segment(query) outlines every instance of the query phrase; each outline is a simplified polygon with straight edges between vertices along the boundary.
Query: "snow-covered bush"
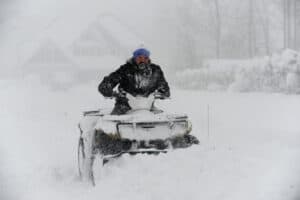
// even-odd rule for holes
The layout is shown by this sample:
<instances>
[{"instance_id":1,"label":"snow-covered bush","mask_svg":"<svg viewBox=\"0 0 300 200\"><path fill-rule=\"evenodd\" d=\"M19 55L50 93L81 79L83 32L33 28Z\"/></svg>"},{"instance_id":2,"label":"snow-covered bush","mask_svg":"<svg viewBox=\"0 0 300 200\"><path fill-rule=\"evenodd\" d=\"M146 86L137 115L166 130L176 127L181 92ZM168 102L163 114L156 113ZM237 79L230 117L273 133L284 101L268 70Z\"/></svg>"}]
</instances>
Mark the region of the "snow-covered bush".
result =
<instances>
[{"instance_id":1,"label":"snow-covered bush","mask_svg":"<svg viewBox=\"0 0 300 200\"><path fill-rule=\"evenodd\" d=\"M177 72L175 76L179 87L208 90L226 90L244 92L256 91L267 92L275 92L296 93L300 93L300 53L289 49L286 49L279 52L277 52L269 56L247 60L208 60L204 62L203 67L196 69L187 69Z\"/></svg>"}]
</instances>

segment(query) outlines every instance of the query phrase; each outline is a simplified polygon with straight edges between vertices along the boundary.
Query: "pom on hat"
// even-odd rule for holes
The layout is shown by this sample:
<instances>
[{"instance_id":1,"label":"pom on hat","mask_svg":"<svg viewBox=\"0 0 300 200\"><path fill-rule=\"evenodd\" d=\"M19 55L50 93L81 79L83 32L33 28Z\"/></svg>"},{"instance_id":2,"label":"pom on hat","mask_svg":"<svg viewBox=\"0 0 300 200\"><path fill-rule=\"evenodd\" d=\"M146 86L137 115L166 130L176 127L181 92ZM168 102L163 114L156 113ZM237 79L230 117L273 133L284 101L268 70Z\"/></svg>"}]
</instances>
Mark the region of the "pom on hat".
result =
<instances>
[{"instance_id":1,"label":"pom on hat","mask_svg":"<svg viewBox=\"0 0 300 200\"><path fill-rule=\"evenodd\" d=\"M139 56L143 56L148 57L150 56L150 51L146 50L148 49L142 48L138 48L140 49L136 49L133 53L133 57L135 58Z\"/></svg>"}]
</instances>

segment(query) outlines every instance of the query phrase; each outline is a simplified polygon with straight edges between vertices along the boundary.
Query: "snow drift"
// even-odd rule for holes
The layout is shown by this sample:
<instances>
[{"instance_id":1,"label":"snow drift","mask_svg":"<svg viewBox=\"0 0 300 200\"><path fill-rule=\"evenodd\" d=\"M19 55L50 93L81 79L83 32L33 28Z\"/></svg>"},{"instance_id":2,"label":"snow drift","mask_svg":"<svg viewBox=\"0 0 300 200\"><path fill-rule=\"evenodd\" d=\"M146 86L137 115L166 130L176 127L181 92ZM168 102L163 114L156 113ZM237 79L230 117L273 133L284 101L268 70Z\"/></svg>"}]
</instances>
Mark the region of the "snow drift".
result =
<instances>
[{"instance_id":1,"label":"snow drift","mask_svg":"<svg viewBox=\"0 0 300 200\"><path fill-rule=\"evenodd\" d=\"M224 90L244 92L256 91L263 92L273 92L296 93L300 93L300 53L290 49L286 49L262 58L256 58L248 60L209 60L204 63L202 68L192 69L187 69L183 71L179 71L176 75L177 80L179 80L178 85L187 88L194 88L206 90Z\"/></svg>"},{"instance_id":2,"label":"snow drift","mask_svg":"<svg viewBox=\"0 0 300 200\"><path fill-rule=\"evenodd\" d=\"M252 199L267 199L278 200L297 199L299 193L300 151L299 134L300 130L298 120L300 116L299 96L276 94L256 94L212 93L207 92L172 90L172 100L161 101L156 105L165 110L184 112L188 113L194 126L192 133L200 139L201 144L190 149L180 150L157 156L125 156L105 166L94 188L79 181L78 176L76 158L76 150L79 134L77 127L82 111L102 107L112 106L113 102L104 100L96 91L97 85L93 83L82 85L66 91L52 91L32 80L1 82L1 138L0 142L1 158L1 186L0 195L1 199L26 200L50 199L63 200L70 199L74 200L87 199L174 199L220 199L225 200Z\"/></svg>"}]
</instances>

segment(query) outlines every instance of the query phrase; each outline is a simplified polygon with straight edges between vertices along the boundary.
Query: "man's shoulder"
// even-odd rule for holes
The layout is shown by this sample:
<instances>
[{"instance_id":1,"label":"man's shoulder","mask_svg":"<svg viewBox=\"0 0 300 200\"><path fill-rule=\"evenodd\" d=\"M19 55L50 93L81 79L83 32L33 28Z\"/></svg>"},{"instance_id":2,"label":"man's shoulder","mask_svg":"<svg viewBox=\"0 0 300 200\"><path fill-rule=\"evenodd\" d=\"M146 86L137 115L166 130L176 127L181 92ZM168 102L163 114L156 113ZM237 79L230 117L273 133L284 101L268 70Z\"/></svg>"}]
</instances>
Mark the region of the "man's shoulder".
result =
<instances>
[{"instance_id":1,"label":"man's shoulder","mask_svg":"<svg viewBox=\"0 0 300 200\"><path fill-rule=\"evenodd\" d=\"M127 62L125 63L121 65L120 64L119 70L123 71L129 69L131 65L129 62Z\"/></svg>"},{"instance_id":2,"label":"man's shoulder","mask_svg":"<svg viewBox=\"0 0 300 200\"><path fill-rule=\"evenodd\" d=\"M125 63L120 66L120 68L123 68L124 69L132 67L134 64L132 59L128 59Z\"/></svg>"},{"instance_id":3,"label":"man's shoulder","mask_svg":"<svg viewBox=\"0 0 300 200\"><path fill-rule=\"evenodd\" d=\"M152 69L156 70L161 71L161 69L160 65L153 63L151 63L151 65Z\"/></svg>"}]
</instances>

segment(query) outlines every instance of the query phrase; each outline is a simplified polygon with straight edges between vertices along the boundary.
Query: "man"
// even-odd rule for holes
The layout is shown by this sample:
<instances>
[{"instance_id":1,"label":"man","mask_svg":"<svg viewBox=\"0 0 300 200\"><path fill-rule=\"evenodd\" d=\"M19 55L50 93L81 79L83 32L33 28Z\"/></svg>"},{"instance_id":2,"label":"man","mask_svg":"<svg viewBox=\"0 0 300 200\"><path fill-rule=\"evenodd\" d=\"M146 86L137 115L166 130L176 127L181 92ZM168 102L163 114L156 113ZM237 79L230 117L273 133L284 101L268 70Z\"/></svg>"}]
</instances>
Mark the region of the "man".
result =
<instances>
[{"instance_id":1,"label":"man","mask_svg":"<svg viewBox=\"0 0 300 200\"><path fill-rule=\"evenodd\" d=\"M128 103L128 99L126 97L126 92L134 96L139 96L148 97L152 93L158 93L161 98L168 97L170 96L170 90L167 82L161 69L158 65L152 63L150 59L150 53L147 49L143 48L139 48L133 52L133 56L127 62L114 72L104 78L102 82L99 85L98 89L101 94L106 97L115 97L116 99L115 106L111 114L119 115L124 114L131 109ZM118 85L118 92L114 92L114 88Z\"/></svg>"}]
</instances>

